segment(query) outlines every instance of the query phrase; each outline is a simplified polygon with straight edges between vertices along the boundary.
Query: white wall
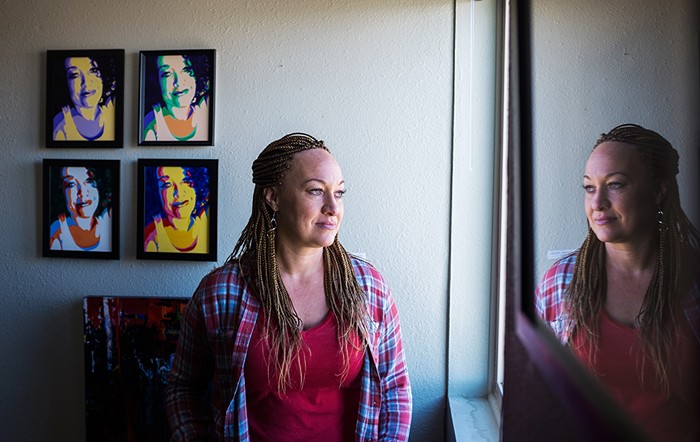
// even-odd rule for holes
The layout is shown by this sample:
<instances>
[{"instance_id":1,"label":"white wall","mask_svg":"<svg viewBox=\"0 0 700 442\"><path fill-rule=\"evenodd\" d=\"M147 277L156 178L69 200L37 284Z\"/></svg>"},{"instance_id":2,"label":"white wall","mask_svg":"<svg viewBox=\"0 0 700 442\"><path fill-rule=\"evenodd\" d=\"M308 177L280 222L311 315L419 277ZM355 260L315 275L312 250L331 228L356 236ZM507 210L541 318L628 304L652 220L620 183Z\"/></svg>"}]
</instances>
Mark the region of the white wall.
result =
<instances>
[{"instance_id":1,"label":"white wall","mask_svg":"<svg viewBox=\"0 0 700 442\"><path fill-rule=\"evenodd\" d=\"M663 134L680 153L679 183L683 207L696 226L700 225L700 208L697 195L698 183L700 76L698 69L699 45L697 0L637 0L572 2L567 0L532 0L534 61L533 84L534 123L537 280L553 261L547 261L547 250L578 249L586 235L586 224L583 204L582 177L586 159L599 135L617 125L628 122L640 124Z\"/></svg>"},{"instance_id":2,"label":"white wall","mask_svg":"<svg viewBox=\"0 0 700 442\"><path fill-rule=\"evenodd\" d=\"M415 401L413 440L441 440L446 383L446 330L452 117L453 2L448 0L321 1L229 0L191 2L178 0L112 2L28 0L24 2L3 2L0 18L0 51L6 67L0 73L0 83L5 111L0 117L0 131L3 135L0 177L5 185L3 205L9 208L0 222L0 264L3 287L0 298L0 418L3 440L83 440L83 372L81 298L86 295L189 296L213 263L135 260L136 159L141 158L219 158L219 264L227 257L250 212L250 164L264 145L290 131L306 131L326 141L343 167L349 190L342 239L349 250L366 253L388 279L400 310ZM45 49L120 48L126 49L125 149L44 149ZM41 164L43 158L119 159L122 163L121 260L113 261L41 258ZM136 147L136 127L138 50L212 47L217 50L216 142L214 147Z\"/></svg>"}]
</instances>

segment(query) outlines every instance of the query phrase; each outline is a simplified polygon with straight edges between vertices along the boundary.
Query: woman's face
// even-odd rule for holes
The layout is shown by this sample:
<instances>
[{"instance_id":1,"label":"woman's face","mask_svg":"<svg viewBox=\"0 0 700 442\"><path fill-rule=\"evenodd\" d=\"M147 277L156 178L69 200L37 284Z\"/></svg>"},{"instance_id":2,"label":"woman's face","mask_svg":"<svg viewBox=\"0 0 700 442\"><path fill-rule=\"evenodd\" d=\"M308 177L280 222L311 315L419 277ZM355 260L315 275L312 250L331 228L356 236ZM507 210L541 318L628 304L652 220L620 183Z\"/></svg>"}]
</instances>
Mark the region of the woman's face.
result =
<instances>
[{"instance_id":1,"label":"woman's face","mask_svg":"<svg viewBox=\"0 0 700 442\"><path fill-rule=\"evenodd\" d=\"M161 201L164 211L169 219L176 219L189 218L192 214L195 208L196 202L195 182L193 177L181 167L159 167L157 170L157 175L160 191Z\"/></svg>"},{"instance_id":2,"label":"woman's face","mask_svg":"<svg viewBox=\"0 0 700 442\"><path fill-rule=\"evenodd\" d=\"M180 55L173 55L171 56L160 56L157 60L158 73L163 101L168 108L173 108L186 107L190 105L194 98L196 90L196 82L194 70L189 60Z\"/></svg>"},{"instance_id":3,"label":"woman's face","mask_svg":"<svg viewBox=\"0 0 700 442\"><path fill-rule=\"evenodd\" d=\"M95 61L87 57L70 57L65 59L65 70L69 91L73 104L79 108L92 108L98 105L102 95L103 89L103 85L100 71Z\"/></svg>"},{"instance_id":4,"label":"woman's face","mask_svg":"<svg viewBox=\"0 0 700 442\"><path fill-rule=\"evenodd\" d=\"M62 176L62 186L67 207L70 211L71 217L88 218L93 216L99 204L99 194L96 181L92 172L83 167L64 167L61 172Z\"/></svg>"},{"instance_id":5,"label":"woman's face","mask_svg":"<svg viewBox=\"0 0 700 442\"><path fill-rule=\"evenodd\" d=\"M276 213L277 229L279 241L298 251L304 249L326 247L333 243L338 232L344 213L343 195L345 191L345 185L340 167L330 154L322 149L310 149L296 154L290 163L290 168L286 174L281 185L274 188L267 188L265 193L268 203Z\"/></svg>"},{"instance_id":6,"label":"woman's face","mask_svg":"<svg viewBox=\"0 0 700 442\"><path fill-rule=\"evenodd\" d=\"M608 243L623 243L634 244L652 237L657 229L657 207L661 199L661 193L656 186L648 167L643 161L636 147L627 143L609 141L602 143L595 148L587 161L583 184L585 192L585 208L589 225L600 241Z\"/></svg>"}]
</instances>

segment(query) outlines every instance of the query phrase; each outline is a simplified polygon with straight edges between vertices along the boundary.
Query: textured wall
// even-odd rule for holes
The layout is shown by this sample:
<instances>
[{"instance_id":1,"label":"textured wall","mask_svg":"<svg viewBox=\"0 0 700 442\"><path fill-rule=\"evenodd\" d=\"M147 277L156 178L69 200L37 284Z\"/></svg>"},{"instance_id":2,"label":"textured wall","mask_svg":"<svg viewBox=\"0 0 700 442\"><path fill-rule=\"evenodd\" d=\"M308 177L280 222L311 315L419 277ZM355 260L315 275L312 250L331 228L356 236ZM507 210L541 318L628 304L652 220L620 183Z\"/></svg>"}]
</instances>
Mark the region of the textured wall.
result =
<instances>
[{"instance_id":1,"label":"textured wall","mask_svg":"<svg viewBox=\"0 0 700 442\"><path fill-rule=\"evenodd\" d=\"M6 440L81 440L83 436L83 370L81 298L86 295L189 296L213 263L135 260L136 158L218 158L220 162L219 215L219 264L225 259L250 213L250 163L267 143L290 131L306 131L326 141L343 167L349 191L341 238L349 250L363 253L381 269L392 288L401 313L415 399L413 440L441 439L446 375L446 330L452 106L453 1L424 0L300 1L288 3L268 0L203 1L96 2L73 0L58 2L28 0L24 3L3 1L0 19L0 50L7 67L0 72L0 83L5 111L0 116L3 160L0 164L0 177L5 185L3 205L9 209L0 222L0 265L3 285L0 298L0 419ZM45 49L118 48L126 49L125 149L45 149L43 143ZM122 176L121 260L115 261L40 258L41 162L43 158L120 159ZM214 47L217 51L216 143L214 147L136 147L136 127L138 50Z\"/></svg>"}]
</instances>

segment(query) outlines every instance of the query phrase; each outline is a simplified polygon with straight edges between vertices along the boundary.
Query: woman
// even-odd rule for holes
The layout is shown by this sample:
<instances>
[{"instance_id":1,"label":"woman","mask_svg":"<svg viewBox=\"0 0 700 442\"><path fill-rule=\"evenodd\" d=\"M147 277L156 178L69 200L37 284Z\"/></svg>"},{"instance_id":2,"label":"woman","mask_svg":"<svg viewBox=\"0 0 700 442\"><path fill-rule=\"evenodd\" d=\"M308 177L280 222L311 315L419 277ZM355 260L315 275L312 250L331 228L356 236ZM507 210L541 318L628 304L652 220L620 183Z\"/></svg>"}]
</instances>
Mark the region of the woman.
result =
<instances>
[{"instance_id":1,"label":"woman","mask_svg":"<svg viewBox=\"0 0 700 442\"><path fill-rule=\"evenodd\" d=\"M156 208L155 213L151 215L152 222L145 226L144 239L144 250L148 252L203 253L208 253L208 177L206 168L196 167L150 167L146 169L147 177L147 193L152 196L157 193L158 197L149 199L147 206Z\"/></svg>"},{"instance_id":2,"label":"woman","mask_svg":"<svg viewBox=\"0 0 700 442\"><path fill-rule=\"evenodd\" d=\"M397 308L381 275L369 264L346 253L336 237L343 217L344 183L341 170L322 142L304 134L290 134L268 145L253 163L253 212L228 261L203 279L184 312L179 344L169 376L167 407L174 440L192 440L209 435L215 440L294 441L323 440L327 441L380 440L404 441L408 436L411 413L411 391L404 358ZM207 397L211 380L213 398Z\"/></svg>"},{"instance_id":3,"label":"woman","mask_svg":"<svg viewBox=\"0 0 700 442\"><path fill-rule=\"evenodd\" d=\"M144 121L143 137L145 141L207 141L209 136L209 118L208 101L209 83L205 56L169 55L164 55L153 58L155 62L148 71L152 75L157 76L158 87L152 89L159 90L159 97L153 100L152 111L145 116Z\"/></svg>"},{"instance_id":4,"label":"woman","mask_svg":"<svg viewBox=\"0 0 700 442\"><path fill-rule=\"evenodd\" d=\"M657 133L637 125L625 124L614 128L599 139L588 159L583 180L584 204L588 222L588 236L579 250L555 263L545 275L536 292L536 306L539 314L579 359L585 363L630 414L654 440L699 440L700 392L698 381L700 370L700 293L698 263L700 236L681 208L676 175L678 171L678 154L668 141Z\"/></svg>"},{"instance_id":5,"label":"woman","mask_svg":"<svg viewBox=\"0 0 700 442\"><path fill-rule=\"evenodd\" d=\"M64 106L54 118L53 125L53 139L57 141L113 141L115 137L115 113L114 94L116 86L116 81L112 75L105 75L112 71L106 67L110 64L106 60L100 64L95 57L69 57L64 60L64 67L71 105Z\"/></svg>"},{"instance_id":6,"label":"woman","mask_svg":"<svg viewBox=\"0 0 700 442\"><path fill-rule=\"evenodd\" d=\"M111 217L109 209L110 199L107 192L109 177L105 178L107 182L99 183L96 172L93 168L79 167L63 167L59 174L52 174L52 188L56 190L54 207L57 207L57 220L50 225L50 250L89 251L111 251Z\"/></svg>"}]
</instances>

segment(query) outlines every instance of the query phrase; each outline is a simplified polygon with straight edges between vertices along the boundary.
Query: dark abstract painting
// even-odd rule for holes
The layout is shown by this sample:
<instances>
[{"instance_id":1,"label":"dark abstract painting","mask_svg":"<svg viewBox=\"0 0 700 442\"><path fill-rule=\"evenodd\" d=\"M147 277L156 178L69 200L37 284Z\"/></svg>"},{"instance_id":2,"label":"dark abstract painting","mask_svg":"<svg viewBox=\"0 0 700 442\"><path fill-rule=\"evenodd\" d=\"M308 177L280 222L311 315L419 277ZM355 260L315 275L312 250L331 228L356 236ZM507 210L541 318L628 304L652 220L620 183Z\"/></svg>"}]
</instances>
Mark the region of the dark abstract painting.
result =
<instances>
[{"instance_id":1,"label":"dark abstract painting","mask_svg":"<svg viewBox=\"0 0 700 442\"><path fill-rule=\"evenodd\" d=\"M176 346L180 328L180 317L188 299L178 298L92 297L85 297L83 301L84 325L86 419L86 441L168 441L169 433L165 413L164 391L167 384L166 378Z\"/></svg>"}]
</instances>

